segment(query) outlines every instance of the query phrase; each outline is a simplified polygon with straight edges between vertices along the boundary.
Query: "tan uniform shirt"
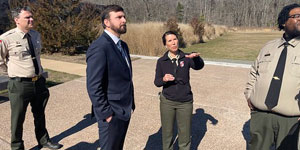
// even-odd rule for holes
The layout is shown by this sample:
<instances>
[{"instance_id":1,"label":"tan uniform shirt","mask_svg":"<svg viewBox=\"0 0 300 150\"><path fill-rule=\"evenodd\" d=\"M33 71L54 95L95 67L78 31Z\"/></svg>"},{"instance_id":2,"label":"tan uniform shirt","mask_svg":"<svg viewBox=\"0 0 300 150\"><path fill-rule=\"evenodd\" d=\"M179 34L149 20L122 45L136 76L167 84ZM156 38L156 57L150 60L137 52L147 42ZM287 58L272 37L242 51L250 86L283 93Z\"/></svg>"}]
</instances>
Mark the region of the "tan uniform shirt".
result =
<instances>
[{"instance_id":1,"label":"tan uniform shirt","mask_svg":"<svg viewBox=\"0 0 300 150\"><path fill-rule=\"evenodd\" d=\"M252 66L250 72L249 80L246 86L245 92L246 99L250 99L251 103L258 109L265 111L272 111L283 115L290 116L300 116L300 78L300 36L289 41L289 45L287 48L287 54L285 67L281 89L278 102L278 105L271 110L268 109L265 103L266 98L272 78L278 62L281 53L284 48L284 38L274 40L269 42L263 47L258 56L256 60Z\"/></svg>"},{"instance_id":2,"label":"tan uniform shirt","mask_svg":"<svg viewBox=\"0 0 300 150\"><path fill-rule=\"evenodd\" d=\"M0 73L3 74L8 74L9 77L32 77L36 76L35 74L35 70L30 52L30 51L27 39L24 32L17 28L15 28L9 31L8 31L0 36ZM42 69L40 60L41 46L40 34L36 31L32 30L29 31L34 48L35 53L39 68L39 75L43 72Z\"/></svg>"}]
</instances>

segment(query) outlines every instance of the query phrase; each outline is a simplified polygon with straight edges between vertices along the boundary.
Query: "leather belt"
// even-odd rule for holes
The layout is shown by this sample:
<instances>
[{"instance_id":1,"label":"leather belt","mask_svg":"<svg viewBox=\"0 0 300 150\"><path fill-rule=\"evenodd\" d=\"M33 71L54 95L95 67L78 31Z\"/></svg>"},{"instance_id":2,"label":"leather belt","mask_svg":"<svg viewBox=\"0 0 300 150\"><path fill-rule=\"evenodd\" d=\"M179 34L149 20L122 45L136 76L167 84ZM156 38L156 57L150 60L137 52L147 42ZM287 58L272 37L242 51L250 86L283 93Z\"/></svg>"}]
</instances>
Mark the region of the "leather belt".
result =
<instances>
[{"instance_id":1,"label":"leather belt","mask_svg":"<svg viewBox=\"0 0 300 150\"><path fill-rule=\"evenodd\" d=\"M29 81L34 82L38 80L41 76L40 74L39 76L31 77L33 78L23 77L14 77L10 78L11 80L22 81Z\"/></svg>"}]
</instances>

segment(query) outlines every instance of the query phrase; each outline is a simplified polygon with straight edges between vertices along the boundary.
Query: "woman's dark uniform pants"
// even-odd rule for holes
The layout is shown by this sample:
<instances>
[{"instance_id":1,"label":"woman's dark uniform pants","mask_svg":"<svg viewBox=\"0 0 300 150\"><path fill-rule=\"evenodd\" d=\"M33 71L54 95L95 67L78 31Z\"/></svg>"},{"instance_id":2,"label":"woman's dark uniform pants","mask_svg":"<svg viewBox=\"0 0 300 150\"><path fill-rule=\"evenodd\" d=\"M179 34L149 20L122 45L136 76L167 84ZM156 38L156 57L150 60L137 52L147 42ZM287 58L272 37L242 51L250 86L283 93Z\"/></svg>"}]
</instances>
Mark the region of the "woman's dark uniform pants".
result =
<instances>
[{"instance_id":1,"label":"woman's dark uniform pants","mask_svg":"<svg viewBox=\"0 0 300 150\"><path fill-rule=\"evenodd\" d=\"M180 150L190 150L191 144L191 125L192 117L193 105L193 101L183 102L172 101L167 99L161 94L160 95L160 110L161 114L162 132L163 150L173 150L173 147L174 139L173 135L174 123L176 119L178 130L178 145Z\"/></svg>"}]
</instances>

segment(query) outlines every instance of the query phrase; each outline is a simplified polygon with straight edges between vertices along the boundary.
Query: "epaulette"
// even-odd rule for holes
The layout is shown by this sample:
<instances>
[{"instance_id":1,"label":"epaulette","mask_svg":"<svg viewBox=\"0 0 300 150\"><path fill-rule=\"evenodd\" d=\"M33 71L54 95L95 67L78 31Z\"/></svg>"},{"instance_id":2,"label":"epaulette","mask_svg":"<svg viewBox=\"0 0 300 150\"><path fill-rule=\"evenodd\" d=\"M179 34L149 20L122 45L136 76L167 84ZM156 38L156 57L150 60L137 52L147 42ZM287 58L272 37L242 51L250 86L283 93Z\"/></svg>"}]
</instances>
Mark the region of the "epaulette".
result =
<instances>
[{"instance_id":1,"label":"epaulette","mask_svg":"<svg viewBox=\"0 0 300 150\"><path fill-rule=\"evenodd\" d=\"M12 29L2 34L0 37L6 37L16 32L16 30L14 29Z\"/></svg>"}]
</instances>

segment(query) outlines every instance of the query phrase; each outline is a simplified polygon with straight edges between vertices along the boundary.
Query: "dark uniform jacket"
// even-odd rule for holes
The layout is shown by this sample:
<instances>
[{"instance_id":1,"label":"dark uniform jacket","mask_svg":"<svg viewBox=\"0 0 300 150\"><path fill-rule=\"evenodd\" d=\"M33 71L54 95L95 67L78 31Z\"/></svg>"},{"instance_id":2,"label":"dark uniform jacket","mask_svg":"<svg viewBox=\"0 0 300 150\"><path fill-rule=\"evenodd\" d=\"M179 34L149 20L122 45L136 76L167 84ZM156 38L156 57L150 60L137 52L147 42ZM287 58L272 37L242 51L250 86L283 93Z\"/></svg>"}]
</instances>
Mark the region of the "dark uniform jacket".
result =
<instances>
[{"instance_id":1,"label":"dark uniform jacket","mask_svg":"<svg viewBox=\"0 0 300 150\"><path fill-rule=\"evenodd\" d=\"M185 57L186 54L180 50L178 50L179 59L178 60L178 65L175 70L175 68L172 62L168 56L168 52L165 53L162 57L158 59L156 69L156 73L154 83L157 87L159 87L163 86L162 94L168 99L173 101L177 101L184 102L193 100L193 96L189 80L190 80L189 74L189 69L192 68L195 70L199 70L203 68L204 67L204 63L202 59L200 57L196 57L192 59L188 58ZM171 74L175 77L174 81L165 82L164 83L163 78L165 74Z\"/></svg>"}]
</instances>

